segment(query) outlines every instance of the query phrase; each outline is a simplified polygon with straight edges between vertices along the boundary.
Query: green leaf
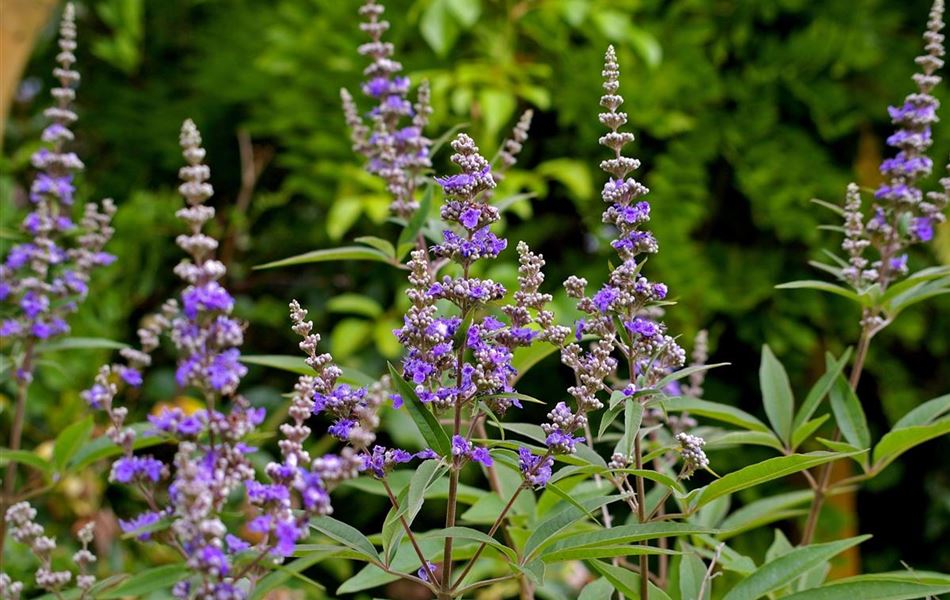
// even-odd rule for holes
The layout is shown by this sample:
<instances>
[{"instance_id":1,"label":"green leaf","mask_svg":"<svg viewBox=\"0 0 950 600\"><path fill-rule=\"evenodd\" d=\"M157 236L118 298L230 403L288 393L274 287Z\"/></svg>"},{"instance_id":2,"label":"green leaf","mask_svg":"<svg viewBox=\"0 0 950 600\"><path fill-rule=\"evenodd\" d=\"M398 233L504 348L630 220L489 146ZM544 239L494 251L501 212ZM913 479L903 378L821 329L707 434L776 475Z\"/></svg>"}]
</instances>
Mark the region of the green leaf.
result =
<instances>
[{"instance_id":1,"label":"green leaf","mask_svg":"<svg viewBox=\"0 0 950 600\"><path fill-rule=\"evenodd\" d=\"M0 466L15 462L35 469L47 475L51 474L52 466L46 460L33 452L24 450L12 450L4 448L0 448Z\"/></svg>"},{"instance_id":2,"label":"green leaf","mask_svg":"<svg viewBox=\"0 0 950 600\"><path fill-rule=\"evenodd\" d=\"M260 265L254 266L253 270L266 269L321 262L352 260L370 261L392 263L391 259L382 252L373 248L362 246L346 246L342 247L317 250Z\"/></svg>"},{"instance_id":3,"label":"green leaf","mask_svg":"<svg viewBox=\"0 0 950 600\"><path fill-rule=\"evenodd\" d=\"M468 28L474 25L477 21L481 13L481 4L480 0L448 0L448 7L450 11L462 26Z\"/></svg>"},{"instance_id":4,"label":"green leaf","mask_svg":"<svg viewBox=\"0 0 950 600\"><path fill-rule=\"evenodd\" d=\"M275 570L261 578L254 587L249 600L263 600L272 591L296 575L316 564L334 556L338 552L331 548L318 551L312 551L284 565L273 565ZM309 581L314 585L323 588L316 582Z\"/></svg>"},{"instance_id":5,"label":"green leaf","mask_svg":"<svg viewBox=\"0 0 950 600\"><path fill-rule=\"evenodd\" d=\"M418 397L413 389L390 362L389 371L397 391L402 397L405 406L427 444L435 451L442 456L449 456L451 452L451 443L444 429L430 410Z\"/></svg>"},{"instance_id":6,"label":"green leaf","mask_svg":"<svg viewBox=\"0 0 950 600\"><path fill-rule=\"evenodd\" d=\"M393 245L390 241L374 236L362 236L354 239L355 242L362 243L378 250L389 257L396 258L396 251Z\"/></svg>"},{"instance_id":7,"label":"green leaf","mask_svg":"<svg viewBox=\"0 0 950 600\"><path fill-rule=\"evenodd\" d=\"M184 564L173 564L148 569L139 572L126 579L119 585L97 596L97 598L104 600L131 597L142 597L159 590L170 590L174 583L187 578L188 570Z\"/></svg>"},{"instance_id":8,"label":"green leaf","mask_svg":"<svg viewBox=\"0 0 950 600\"><path fill-rule=\"evenodd\" d=\"M577 600L611 600L613 596L614 588L606 578L602 578L593 581L584 586L579 595Z\"/></svg>"},{"instance_id":9,"label":"green leaf","mask_svg":"<svg viewBox=\"0 0 950 600\"><path fill-rule=\"evenodd\" d=\"M558 351L558 347L552 344L533 344L526 347L521 347L514 350L511 365L516 370L515 381L519 379L535 365L545 358Z\"/></svg>"},{"instance_id":10,"label":"green leaf","mask_svg":"<svg viewBox=\"0 0 950 600\"><path fill-rule=\"evenodd\" d=\"M418 208L412 216L406 226L400 234L397 244L399 249L398 258L401 261L409 250L415 246L417 237L430 213L431 209L433 194L433 184L428 184L424 192Z\"/></svg>"},{"instance_id":11,"label":"green leaf","mask_svg":"<svg viewBox=\"0 0 950 600\"><path fill-rule=\"evenodd\" d=\"M828 414L824 414L817 418L809 420L799 426L793 431L792 437L791 450L795 449L814 434L821 425L830 418Z\"/></svg>"},{"instance_id":12,"label":"green leaf","mask_svg":"<svg viewBox=\"0 0 950 600\"><path fill-rule=\"evenodd\" d=\"M106 436L102 436L88 441L75 452L69 463L70 469L80 470L98 460L123 454L124 450ZM152 434L153 426L149 423L137 423L130 426L136 433L136 438L133 444L135 450L162 444L169 440L166 437Z\"/></svg>"},{"instance_id":13,"label":"green leaf","mask_svg":"<svg viewBox=\"0 0 950 600\"><path fill-rule=\"evenodd\" d=\"M735 511L725 518L719 526L721 531L718 537L724 540L751 529L756 528L781 519L782 515L790 513L792 508L800 506L811 501L814 493L810 490L803 490L764 498L750 503Z\"/></svg>"},{"instance_id":14,"label":"green leaf","mask_svg":"<svg viewBox=\"0 0 950 600\"><path fill-rule=\"evenodd\" d=\"M242 363L277 369L301 375L314 375L313 369L308 366L305 359L299 356L279 355L241 355L239 359ZM338 381L363 386L372 384L374 379L363 373L354 369L346 367L340 367L343 373Z\"/></svg>"},{"instance_id":15,"label":"green leaf","mask_svg":"<svg viewBox=\"0 0 950 600\"><path fill-rule=\"evenodd\" d=\"M849 360L852 352L850 347L837 361L833 359L830 353L826 355L826 363L830 365L826 371L812 387L798 411L793 422L793 429L797 430L802 427L805 422L809 420L824 398L828 394L837 378L842 372Z\"/></svg>"},{"instance_id":16,"label":"green leaf","mask_svg":"<svg viewBox=\"0 0 950 600\"><path fill-rule=\"evenodd\" d=\"M754 416L742 410L728 405L687 397L678 397L676 398L663 398L658 401L658 405L664 410L670 412L681 412L685 411L690 413L739 426L749 430L769 432L769 428Z\"/></svg>"},{"instance_id":17,"label":"green leaf","mask_svg":"<svg viewBox=\"0 0 950 600\"><path fill-rule=\"evenodd\" d=\"M694 373L706 371L715 368L729 365L732 363L725 362L705 365L692 365L678 370L662 378L657 384L653 386L655 389L662 390L671 382L680 380Z\"/></svg>"},{"instance_id":18,"label":"green leaf","mask_svg":"<svg viewBox=\"0 0 950 600\"><path fill-rule=\"evenodd\" d=\"M66 337L41 345L37 349L38 353L66 350L85 350L100 349L121 350L129 347L127 344L103 338L77 337Z\"/></svg>"},{"instance_id":19,"label":"green leaf","mask_svg":"<svg viewBox=\"0 0 950 600\"><path fill-rule=\"evenodd\" d=\"M707 444L709 448L715 448L733 445L759 445L769 447L781 451L783 450L782 442L771 432L747 431L730 431L720 435L709 438Z\"/></svg>"},{"instance_id":20,"label":"green leaf","mask_svg":"<svg viewBox=\"0 0 950 600\"><path fill-rule=\"evenodd\" d=\"M705 534L716 534L717 530L687 523L655 522L650 523L623 525L610 528L605 528L573 534L569 537L559 540L548 547L540 556L546 561L565 560L563 556L566 552L581 549L590 550L627 545L658 538Z\"/></svg>"},{"instance_id":21,"label":"green leaf","mask_svg":"<svg viewBox=\"0 0 950 600\"><path fill-rule=\"evenodd\" d=\"M941 416L945 413L950 412L950 393L926 402L913 409L894 424L893 429L897 429L911 426L926 425L930 423Z\"/></svg>"},{"instance_id":22,"label":"green leaf","mask_svg":"<svg viewBox=\"0 0 950 600\"><path fill-rule=\"evenodd\" d=\"M484 543L503 554L512 562L517 562L517 553L499 541L489 536L485 533L477 530L465 527L452 527L428 532L419 535L419 539L445 539L449 537L461 539L472 540L480 543Z\"/></svg>"},{"instance_id":23,"label":"green leaf","mask_svg":"<svg viewBox=\"0 0 950 600\"><path fill-rule=\"evenodd\" d=\"M743 468L728 474L704 487L694 490L690 494L693 498L690 512L724 495L755 486L765 482L781 478L821 464L842 458L850 457L850 453L841 453L818 451L805 454L795 454L773 458Z\"/></svg>"},{"instance_id":24,"label":"green leaf","mask_svg":"<svg viewBox=\"0 0 950 600\"><path fill-rule=\"evenodd\" d=\"M708 600L711 592L711 586L707 584L701 597L700 590L703 586L707 569L705 564L701 558L694 552L685 552L681 557L679 569L679 581L680 597L684 599Z\"/></svg>"},{"instance_id":25,"label":"green leaf","mask_svg":"<svg viewBox=\"0 0 950 600\"><path fill-rule=\"evenodd\" d=\"M878 473L903 453L915 446L930 440L950 433L950 417L945 417L927 425L917 425L895 429L884 435L875 447L873 453L873 470Z\"/></svg>"},{"instance_id":26,"label":"green leaf","mask_svg":"<svg viewBox=\"0 0 950 600\"><path fill-rule=\"evenodd\" d=\"M823 544L817 544L796 548L780 557L766 563L749 576L741 581L727 593L723 600L755 600L790 583L799 576L844 551L872 537L865 535Z\"/></svg>"},{"instance_id":27,"label":"green leaf","mask_svg":"<svg viewBox=\"0 0 950 600\"><path fill-rule=\"evenodd\" d=\"M640 402L628 397L625 401L624 416L624 432L622 437L615 448L615 452L619 452L626 456L632 456L634 444L636 439L639 434L643 413L643 407Z\"/></svg>"},{"instance_id":28,"label":"green leaf","mask_svg":"<svg viewBox=\"0 0 950 600\"><path fill-rule=\"evenodd\" d=\"M870 434L863 409L856 395L845 378L840 374L830 393L830 403L839 428L847 441L858 448L869 448L871 443Z\"/></svg>"},{"instance_id":29,"label":"green leaf","mask_svg":"<svg viewBox=\"0 0 950 600\"><path fill-rule=\"evenodd\" d=\"M347 524L328 516L321 516L311 520L310 526L317 531L357 552L372 562L382 562L380 557L374 545L358 530Z\"/></svg>"},{"instance_id":30,"label":"green leaf","mask_svg":"<svg viewBox=\"0 0 950 600\"><path fill-rule=\"evenodd\" d=\"M399 510L391 509L385 520L382 533L383 546L386 550L387 560L391 562L404 534L404 529L399 517L404 517L410 526L424 503L426 490L444 474L448 467L436 460L426 460L421 463L414 472L408 486L401 491L398 498Z\"/></svg>"},{"instance_id":31,"label":"green leaf","mask_svg":"<svg viewBox=\"0 0 950 600\"><path fill-rule=\"evenodd\" d=\"M358 314L373 319L377 318L383 313L383 309L377 301L369 297L360 294L350 293L335 296L327 302L326 307L329 312L341 313Z\"/></svg>"},{"instance_id":32,"label":"green leaf","mask_svg":"<svg viewBox=\"0 0 950 600\"><path fill-rule=\"evenodd\" d=\"M572 505L565 506L555 512L549 517L538 524L533 530L525 544L522 554L527 562L539 551L549 545L557 534L566 528L578 522L584 514L584 510L591 512L609 503L619 500L621 496L602 496L579 501L585 510L579 509Z\"/></svg>"},{"instance_id":33,"label":"green leaf","mask_svg":"<svg viewBox=\"0 0 950 600\"><path fill-rule=\"evenodd\" d=\"M775 289L812 289L832 293L846 298L860 304L863 304L858 295L853 291L838 285L818 280L801 280L777 285Z\"/></svg>"},{"instance_id":34,"label":"green leaf","mask_svg":"<svg viewBox=\"0 0 950 600\"><path fill-rule=\"evenodd\" d=\"M68 426L60 433L55 442L53 450L52 465L55 470L62 471L71 458L75 455L80 448L88 441L93 428L93 420L91 415Z\"/></svg>"},{"instance_id":35,"label":"green leaf","mask_svg":"<svg viewBox=\"0 0 950 600\"><path fill-rule=\"evenodd\" d=\"M640 589L640 576L624 568L615 566L598 560L586 561L591 566L608 580L615 588L619 592L632 600L637 600L641 598ZM651 582L648 583L649 589L649 598L656 600L670 600L670 597L662 590Z\"/></svg>"},{"instance_id":36,"label":"green leaf","mask_svg":"<svg viewBox=\"0 0 950 600\"><path fill-rule=\"evenodd\" d=\"M449 0L433 0L423 12L419 25L422 36L432 49L440 56L445 56L448 51L454 44L459 34L459 27L449 10Z\"/></svg>"},{"instance_id":37,"label":"green leaf","mask_svg":"<svg viewBox=\"0 0 950 600\"><path fill-rule=\"evenodd\" d=\"M794 410L794 398L788 376L784 367L775 356L768 345L763 345L759 376L765 411L773 429L787 446L790 443Z\"/></svg>"},{"instance_id":38,"label":"green leaf","mask_svg":"<svg viewBox=\"0 0 950 600\"><path fill-rule=\"evenodd\" d=\"M944 575L915 572L905 573L895 573L862 575L832 582L820 587L807 590L787 596L785 600L910 600L920 598L937 598L940 594L950 593L950 578Z\"/></svg>"}]
</instances>

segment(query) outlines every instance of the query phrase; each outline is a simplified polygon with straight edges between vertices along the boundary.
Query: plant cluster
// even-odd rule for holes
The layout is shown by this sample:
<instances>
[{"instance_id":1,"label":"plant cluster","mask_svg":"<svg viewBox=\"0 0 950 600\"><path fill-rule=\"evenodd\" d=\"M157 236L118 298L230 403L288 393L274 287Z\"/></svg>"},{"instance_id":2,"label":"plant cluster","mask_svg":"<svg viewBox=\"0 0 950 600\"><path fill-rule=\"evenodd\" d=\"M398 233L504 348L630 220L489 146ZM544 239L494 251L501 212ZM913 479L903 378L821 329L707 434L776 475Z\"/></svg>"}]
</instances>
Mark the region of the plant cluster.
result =
<instances>
[{"instance_id":1,"label":"plant cluster","mask_svg":"<svg viewBox=\"0 0 950 600\"><path fill-rule=\"evenodd\" d=\"M859 187L848 186L844 207L822 203L843 217L844 257L818 266L840 282L798 281L781 287L820 289L851 299L860 307L861 334L854 351L827 357L827 370L798 404L784 367L766 345L759 372L766 423L752 414L702 397L709 363L706 333L695 337L691 358L662 319L675 303L666 284L648 279L648 259L659 251L645 186L632 176L641 163L623 152L633 141L620 92L620 67L613 45L604 56L599 143L605 147L602 221L610 228L615 257L599 290L577 275L562 283L575 308L562 315L545 289L544 258L519 240L516 290L492 279L489 263L503 260L509 244L496 225L509 204L492 194L527 139L532 113L526 111L494 160L485 159L470 134L450 132L432 141L424 132L431 112L428 83L420 82L415 104L407 98L411 86L383 35L390 27L377 0L367 0L360 10L369 39L358 52L372 58L361 90L377 104L363 116L349 91L340 92L354 149L391 195L390 213L403 228L396 243L380 237L360 237L358 246L317 251L319 261L371 256L408 276L408 308L393 334L403 349L401 360L376 378L347 372L318 349L321 339L298 300L289 302L291 329L300 339L301 361L242 356L246 324L236 318L216 240L203 229L216 215L201 136L191 119L181 127L183 208L175 212L185 230L175 241L186 256L174 269L184 288L141 325L138 348L124 347L81 394L92 414L57 436L50 461L18 447L30 377L40 342L67 331L66 317L88 292L91 268L111 262L104 250L113 205L88 208L73 246L68 245L71 171L82 165L63 145L71 140L74 28L72 8L63 15L57 106L36 159L35 210L23 223L32 241L13 248L3 266L4 336L10 336L18 391L2 501L9 535L37 558L33 582L0 575L0 599L18 599L27 586L58 597L108 598L167 592L178 598L262 598L294 576L312 584L305 571L323 561L340 558L366 564L336 592L361 593L401 579L441 600L471 597L485 588L522 598L569 597L553 565L567 563L585 574L572 593L581 599L614 598L919 598L950 592L950 576L913 569L826 581L832 559L869 536L813 543L826 497L871 478L910 448L950 432L950 395L923 402L874 443L856 390L872 338L915 302L950 292L950 269L934 266L910 273L905 248L930 240L948 202L950 177L941 178L939 191L923 192L938 103L932 95L943 56L943 0L934 0L914 94L888 112L898 129L888 142L899 151L880 165L885 178L865 215ZM137 573L108 573L88 548L95 535L93 523L81 527L74 570L56 570L56 542L44 532L28 499L55 492L60 477L109 462L109 483L127 487L141 509L120 517L124 538L165 548L169 563ZM193 406L148 406L145 422L129 423L136 391L144 385L163 339L175 359L176 386L201 400ZM238 390L254 362L287 365L301 373L288 399L273 418ZM332 516L331 492L350 485L385 497L391 506L379 532L368 534ZM534 363L555 352L574 379L561 398L537 399L522 378ZM796 546L779 530L762 564L729 547L736 535L783 521L802 526ZM769 447L777 456L720 475L710 462L707 447ZM767 497L732 510L730 498L744 490L796 474L810 489ZM403 411L414 426L418 447L400 448L378 431L387 410ZM456 173L434 176L430 158L449 140ZM421 530L419 515L427 504L444 502L444 527ZM855 461L862 473L833 481L830 465L843 460ZM14 465L40 472L43 484L29 488ZM532 404L546 406L546 421L530 422ZM93 436L95 418L105 423L103 435ZM329 438L311 439L318 422ZM268 267L307 262L295 256ZM834 427L830 438L819 436L825 423Z\"/></svg>"}]
</instances>

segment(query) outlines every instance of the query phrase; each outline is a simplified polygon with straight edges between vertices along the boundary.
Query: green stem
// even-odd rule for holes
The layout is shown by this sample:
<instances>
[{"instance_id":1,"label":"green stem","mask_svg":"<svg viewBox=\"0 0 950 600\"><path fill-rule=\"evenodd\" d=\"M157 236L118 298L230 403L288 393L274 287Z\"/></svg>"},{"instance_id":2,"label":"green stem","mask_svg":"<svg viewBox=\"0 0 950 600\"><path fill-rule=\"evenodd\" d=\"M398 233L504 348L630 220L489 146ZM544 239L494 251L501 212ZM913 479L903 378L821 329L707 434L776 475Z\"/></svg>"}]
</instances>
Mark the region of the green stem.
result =
<instances>
[{"instance_id":1,"label":"green stem","mask_svg":"<svg viewBox=\"0 0 950 600\"><path fill-rule=\"evenodd\" d=\"M831 471L833 462L829 462L824 465L818 477L818 482L806 522L800 545L805 546L811 544L814 538L820 514L830 486ZM849 384L852 390L856 391L863 369L872 335L869 326L865 325L862 330L849 380ZM838 441L842 435L840 429L836 428L833 438L834 441Z\"/></svg>"},{"instance_id":2,"label":"green stem","mask_svg":"<svg viewBox=\"0 0 950 600\"><path fill-rule=\"evenodd\" d=\"M10 451L18 451L21 447L22 435L25 413L25 407L29 385L28 377L18 378L13 422L11 428ZM15 490L15 482L17 474L17 462L11 460L7 466L4 478L3 495L0 499L0 566L2 568L6 534L6 522L5 515L7 509L12 502ZM34 349L34 342L32 338L27 341L23 359L18 369L25 374L31 374Z\"/></svg>"},{"instance_id":3,"label":"green stem","mask_svg":"<svg viewBox=\"0 0 950 600\"><path fill-rule=\"evenodd\" d=\"M429 566L429 564L422 551L405 517L401 514L399 519L417 555L421 562L422 568L431 582L435 585L437 581L434 574ZM394 509L398 512L400 508L397 500L391 488L386 480L382 479L383 486L392 504Z\"/></svg>"}]
</instances>

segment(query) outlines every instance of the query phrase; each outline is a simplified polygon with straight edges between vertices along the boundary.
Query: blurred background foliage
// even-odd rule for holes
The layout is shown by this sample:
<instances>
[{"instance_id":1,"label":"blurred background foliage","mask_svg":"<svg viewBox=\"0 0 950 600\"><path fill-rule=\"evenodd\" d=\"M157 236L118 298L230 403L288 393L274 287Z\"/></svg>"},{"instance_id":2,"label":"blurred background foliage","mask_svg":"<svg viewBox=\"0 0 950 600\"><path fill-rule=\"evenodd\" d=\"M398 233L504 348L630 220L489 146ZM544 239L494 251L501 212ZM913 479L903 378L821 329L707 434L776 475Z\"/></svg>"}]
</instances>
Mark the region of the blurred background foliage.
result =
<instances>
[{"instance_id":1,"label":"blurred background foliage","mask_svg":"<svg viewBox=\"0 0 950 600\"><path fill-rule=\"evenodd\" d=\"M816 277L806 262L840 240L816 227L836 216L809 202L812 197L839 203L849 180L873 187L889 128L885 107L906 95L930 1L686 0L390 0L387 4L391 40L412 81L430 80L433 92L432 138L461 122L490 156L524 108L534 108L535 119L524 154L495 197L524 193L506 215L505 232L511 240L524 240L546 256L549 290L573 272L599 284L605 273L609 238L600 221L600 127L596 118L603 50L615 43L623 66L622 85L653 205L653 226L662 248L647 268L679 301L666 320L689 341L699 328L710 328L714 360L733 363L711 375L706 398L758 411L757 358L762 342L776 350L800 391L822 372L824 351L839 353L857 336L857 313L841 299L808 291L775 291L777 282ZM100 277L74 325L74 334L132 341L137 322L175 291L176 175L180 160L176 134L183 118L192 117L203 131L216 190L217 228L240 316L250 322L246 352L293 355L296 347L285 311L290 297L301 299L339 362L374 375L401 352L392 335L405 305L403 274L381 263L327 263L256 272L252 266L371 234L394 240L400 228L387 220L388 199L380 183L364 174L351 149L339 105L339 87L358 88L364 62L355 49L361 41L355 1L259 0L87 0L79 3L80 69L78 152L88 165L80 187L85 198L114 197L119 206L112 250L120 260ZM901 559L918 568L950 570L950 498L950 442L942 439L909 453L856 496L860 530L876 536L861 548L865 570L900 568ZM945 297L912 309L875 341L860 394L876 435L912 407L950 389L950 299ZM39 37L6 123L0 187L4 247L21 215L49 88L55 28L51 21ZM33 386L27 437L34 446L84 413L78 395L106 354L63 352ZM65 485L69 503L46 508L68 520L116 503L92 478ZM254 367L247 385L252 399L276 409L292 383L291 375ZM526 377L527 392L552 402L564 397L565 372L552 357ZM169 361L165 372L150 382L138 406L177 401ZM950 259L950 228L942 227L934 245L911 256L911 267ZM711 453L719 473L755 457L750 453ZM939 165L950 152L950 123L937 127L934 154ZM763 552L772 536L767 530L740 542L750 552ZM840 511L829 516L828 529L854 527L853 517ZM350 516L356 523L382 517L369 505ZM515 282L511 263L490 274L505 283ZM446 172L448 151L435 156L436 172ZM399 434L397 415L390 412L389 429ZM946 84L937 94L950 106Z\"/></svg>"}]
</instances>

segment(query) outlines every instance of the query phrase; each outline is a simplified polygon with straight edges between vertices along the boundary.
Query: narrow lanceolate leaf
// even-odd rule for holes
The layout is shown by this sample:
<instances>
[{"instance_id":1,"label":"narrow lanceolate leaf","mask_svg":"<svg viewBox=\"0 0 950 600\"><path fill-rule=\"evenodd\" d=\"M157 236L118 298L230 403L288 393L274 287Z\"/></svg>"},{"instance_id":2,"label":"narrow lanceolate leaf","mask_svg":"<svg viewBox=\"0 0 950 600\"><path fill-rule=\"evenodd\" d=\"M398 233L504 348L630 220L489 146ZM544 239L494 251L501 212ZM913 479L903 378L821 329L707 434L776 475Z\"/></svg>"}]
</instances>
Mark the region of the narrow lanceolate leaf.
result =
<instances>
[{"instance_id":1,"label":"narrow lanceolate leaf","mask_svg":"<svg viewBox=\"0 0 950 600\"><path fill-rule=\"evenodd\" d=\"M764 344L763 348L759 373L760 383L765 411L773 429L786 444L790 444L792 428L794 405L794 399L789 379L784 367L778 360L768 346Z\"/></svg>"},{"instance_id":2,"label":"narrow lanceolate leaf","mask_svg":"<svg viewBox=\"0 0 950 600\"><path fill-rule=\"evenodd\" d=\"M742 410L728 405L687 397L678 397L674 398L664 398L657 401L657 407L669 412L686 412L742 427L749 430L768 432L769 428L754 416Z\"/></svg>"},{"instance_id":3,"label":"narrow lanceolate leaf","mask_svg":"<svg viewBox=\"0 0 950 600\"><path fill-rule=\"evenodd\" d=\"M810 490L803 490L769 497L754 501L731 513L719 526L722 531L719 535L720 539L725 539L743 532L778 520L778 516L798 508L811 501L814 493Z\"/></svg>"},{"instance_id":4,"label":"narrow lanceolate leaf","mask_svg":"<svg viewBox=\"0 0 950 600\"><path fill-rule=\"evenodd\" d=\"M812 387L795 416L793 423L793 429L798 430L808 421L817 409L824 398L829 393L837 378L842 372L849 360L853 350L849 347L847 351L837 360L833 359L830 353L826 355L827 370Z\"/></svg>"},{"instance_id":5,"label":"narrow lanceolate leaf","mask_svg":"<svg viewBox=\"0 0 950 600\"><path fill-rule=\"evenodd\" d=\"M512 562L517 562L517 554L513 550L494 538L481 531L465 527L452 527L424 533L417 536L421 539L444 539L449 537L460 539L471 540L476 542L483 543L504 555Z\"/></svg>"},{"instance_id":6,"label":"narrow lanceolate leaf","mask_svg":"<svg viewBox=\"0 0 950 600\"><path fill-rule=\"evenodd\" d=\"M702 365L692 365L678 370L662 378L654 387L655 389L662 390L671 382L680 380L694 373L706 371L718 367L731 365L729 362Z\"/></svg>"},{"instance_id":7,"label":"narrow lanceolate leaf","mask_svg":"<svg viewBox=\"0 0 950 600\"><path fill-rule=\"evenodd\" d=\"M37 349L40 353L45 352L65 350L84 350L103 349L120 350L128 347L126 343L119 342L104 338L76 337L66 337L47 343L40 345Z\"/></svg>"},{"instance_id":8,"label":"narrow lanceolate leaf","mask_svg":"<svg viewBox=\"0 0 950 600\"><path fill-rule=\"evenodd\" d=\"M703 585L707 569L705 564L701 558L694 552L688 551L681 556L679 571L679 580L680 598L687 599L708 600L711 592L711 585ZM701 596L700 589L704 590Z\"/></svg>"},{"instance_id":9,"label":"narrow lanceolate leaf","mask_svg":"<svg viewBox=\"0 0 950 600\"><path fill-rule=\"evenodd\" d=\"M812 289L836 294L858 303L862 302L860 297L853 291L841 286L827 282L818 280L801 280L777 285L776 289Z\"/></svg>"},{"instance_id":10,"label":"narrow lanceolate leaf","mask_svg":"<svg viewBox=\"0 0 950 600\"><path fill-rule=\"evenodd\" d=\"M68 426L60 433L55 442L53 451L52 466L58 470L62 470L69 461L88 440L93 428L93 421L91 416L89 416Z\"/></svg>"},{"instance_id":11,"label":"narrow lanceolate leaf","mask_svg":"<svg viewBox=\"0 0 950 600\"><path fill-rule=\"evenodd\" d=\"M615 588L615 589L628 598L633 599L637 599L641 598L640 591L640 576L627 569L609 564L601 561L593 560L586 562L595 570L605 577ZM657 587L652 582L648 584L649 586L649 598L656 600L670 600L670 597L664 591Z\"/></svg>"},{"instance_id":12,"label":"narrow lanceolate leaf","mask_svg":"<svg viewBox=\"0 0 950 600\"><path fill-rule=\"evenodd\" d=\"M895 429L883 436L874 449L873 456L873 470L878 472L887 466L903 453L917 445L944 435L950 434L950 417L945 417L927 425L917 425Z\"/></svg>"},{"instance_id":13,"label":"narrow lanceolate leaf","mask_svg":"<svg viewBox=\"0 0 950 600\"><path fill-rule=\"evenodd\" d=\"M624 416L624 432L614 451L630 457L633 453L634 442L639 434L643 412L643 407L640 402L628 397L625 401Z\"/></svg>"},{"instance_id":14,"label":"narrow lanceolate leaf","mask_svg":"<svg viewBox=\"0 0 950 600\"><path fill-rule=\"evenodd\" d=\"M847 441L852 445L860 449L869 448L871 443L870 434L863 409L856 395L845 378L839 375L830 393L830 403L839 428Z\"/></svg>"},{"instance_id":15,"label":"narrow lanceolate leaf","mask_svg":"<svg viewBox=\"0 0 950 600\"><path fill-rule=\"evenodd\" d=\"M310 525L313 529L354 550L371 561L381 562L380 557L374 545L358 530L349 525L328 516L323 516L312 519Z\"/></svg>"},{"instance_id":16,"label":"narrow lanceolate leaf","mask_svg":"<svg viewBox=\"0 0 950 600\"><path fill-rule=\"evenodd\" d=\"M355 242L365 244L378 250L388 256L395 258L396 254L396 251L393 245L390 241L374 236L362 236L354 239Z\"/></svg>"},{"instance_id":17,"label":"narrow lanceolate leaf","mask_svg":"<svg viewBox=\"0 0 950 600\"><path fill-rule=\"evenodd\" d=\"M542 559L549 561L558 560L564 553L579 549L595 550L599 548L613 547L627 544L631 544L657 538L704 534L716 534L716 530L685 523L677 523L658 522L651 523L624 525L580 533L558 541L550 546L540 555Z\"/></svg>"},{"instance_id":18,"label":"narrow lanceolate leaf","mask_svg":"<svg viewBox=\"0 0 950 600\"><path fill-rule=\"evenodd\" d=\"M872 537L865 535L823 544L817 544L796 548L785 554L766 563L730 590L723 600L756 600L767 594L783 587L814 567L829 560L838 554Z\"/></svg>"},{"instance_id":19,"label":"narrow lanceolate leaf","mask_svg":"<svg viewBox=\"0 0 950 600\"><path fill-rule=\"evenodd\" d=\"M587 584L581 591L577 600L611 600L614 592L614 588L606 578L601 578Z\"/></svg>"},{"instance_id":20,"label":"narrow lanceolate leaf","mask_svg":"<svg viewBox=\"0 0 950 600\"><path fill-rule=\"evenodd\" d=\"M706 486L691 492L691 512L704 505L722 496L755 486L765 482L781 478L830 461L849 457L853 453L843 453L818 451L805 454L795 454L769 459L760 463L754 464L728 474Z\"/></svg>"},{"instance_id":21,"label":"narrow lanceolate leaf","mask_svg":"<svg viewBox=\"0 0 950 600\"><path fill-rule=\"evenodd\" d=\"M572 505L567 505L539 523L535 528L525 544L523 555L526 560L530 560L534 554L543 549L552 542L554 537L559 533L577 522L584 516L584 512ZM620 496L610 496L587 499L579 502L588 512L592 512L607 504L620 499Z\"/></svg>"},{"instance_id":22,"label":"narrow lanceolate leaf","mask_svg":"<svg viewBox=\"0 0 950 600\"><path fill-rule=\"evenodd\" d=\"M312 375L314 372L306 363L304 358L300 356L284 355L241 355L240 361L247 364L267 367L298 374L303 375Z\"/></svg>"},{"instance_id":23,"label":"narrow lanceolate leaf","mask_svg":"<svg viewBox=\"0 0 950 600\"><path fill-rule=\"evenodd\" d=\"M0 448L0 466L4 466L12 462L28 466L48 475L52 469L51 465L43 458L31 451L19 450L12 450L4 448Z\"/></svg>"},{"instance_id":24,"label":"narrow lanceolate leaf","mask_svg":"<svg viewBox=\"0 0 950 600\"><path fill-rule=\"evenodd\" d=\"M944 574L916 571L904 571L862 575L828 583L823 586L807 590L784 597L788 600L909 600L920 598L937 598L943 594L950 593L950 576Z\"/></svg>"},{"instance_id":25,"label":"narrow lanceolate leaf","mask_svg":"<svg viewBox=\"0 0 950 600\"><path fill-rule=\"evenodd\" d=\"M255 269L268 269L312 263L348 260L373 261L377 262L392 263L391 259L382 252L374 248L363 246L345 246L347 247L332 248L313 251L264 264L253 267Z\"/></svg>"},{"instance_id":26,"label":"narrow lanceolate leaf","mask_svg":"<svg viewBox=\"0 0 950 600\"><path fill-rule=\"evenodd\" d=\"M950 411L950 393L923 403L909 412L903 417L895 423L893 429L921 425L926 425Z\"/></svg>"},{"instance_id":27,"label":"narrow lanceolate leaf","mask_svg":"<svg viewBox=\"0 0 950 600\"><path fill-rule=\"evenodd\" d=\"M435 451L442 456L449 456L451 452L451 443L447 434L434 415L418 397L414 390L393 365L389 363L389 371L397 391L401 396L410 415L427 444Z\"/></svg>"},{"instance_id":28,"label":"narrow lanceolate leaf","mask_svg":"<svg viewBox=\"0 0 950 600\"><path fill-rule=\"evenodd\" d=\"M157 567L138 572L115 587L97 595L97 598L104 600L133 597L141 598L153 592L164 590L170 591L173 585L187 576L187 569L184 563Z\"/></svg>"}]
</instances>

